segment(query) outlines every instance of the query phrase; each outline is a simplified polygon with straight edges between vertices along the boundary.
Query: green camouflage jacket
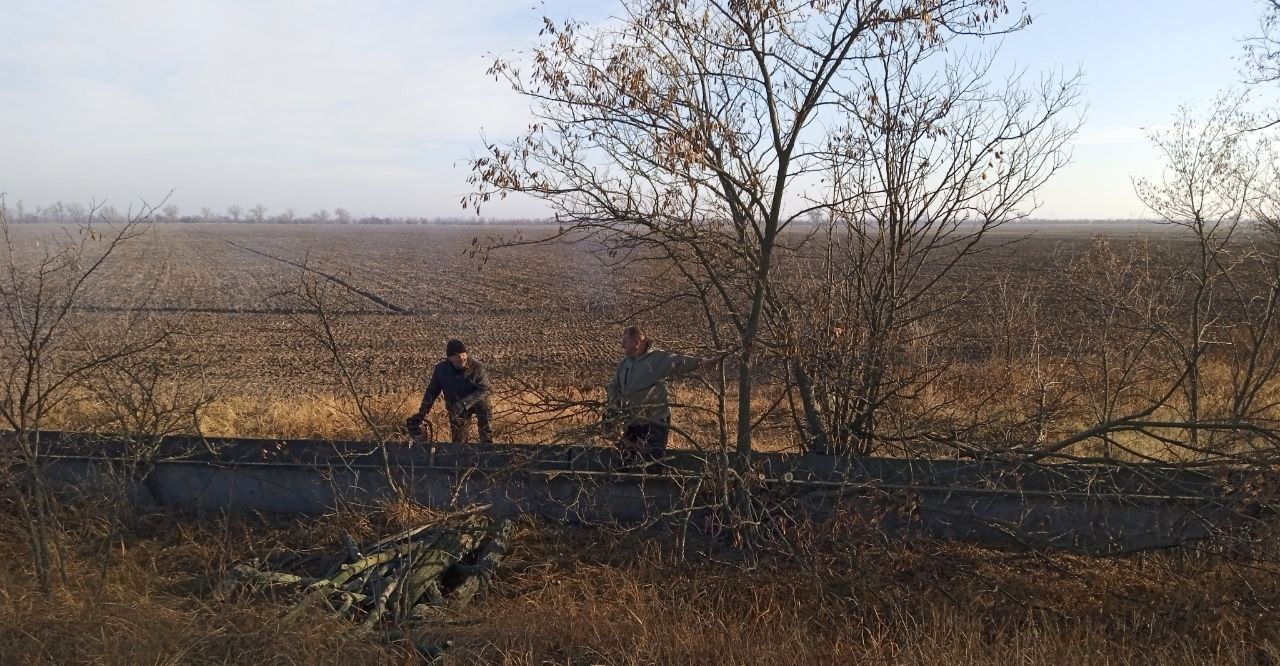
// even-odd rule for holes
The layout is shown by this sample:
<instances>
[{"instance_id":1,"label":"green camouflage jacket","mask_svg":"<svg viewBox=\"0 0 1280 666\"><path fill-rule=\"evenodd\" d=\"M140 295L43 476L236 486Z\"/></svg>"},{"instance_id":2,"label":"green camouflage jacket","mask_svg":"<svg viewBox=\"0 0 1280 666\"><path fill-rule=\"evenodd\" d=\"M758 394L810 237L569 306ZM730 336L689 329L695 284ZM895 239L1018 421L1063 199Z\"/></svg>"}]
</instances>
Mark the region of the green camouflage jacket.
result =
<instances>
[{"instance_id":1,"label":"green camouflage jacket","mask_svg":"<svg viewBox=\"0 0 1280 666\"><path fill-rule=\"evenodd\" d=\"M645 354L637 358L624 357L618 365L607 389L608 407L617 412L625 424L651 423L668 424L670 419L666 379L695 371L702 362L701 358L673 353L652 346Z\"/></svg>"}]
</instances>

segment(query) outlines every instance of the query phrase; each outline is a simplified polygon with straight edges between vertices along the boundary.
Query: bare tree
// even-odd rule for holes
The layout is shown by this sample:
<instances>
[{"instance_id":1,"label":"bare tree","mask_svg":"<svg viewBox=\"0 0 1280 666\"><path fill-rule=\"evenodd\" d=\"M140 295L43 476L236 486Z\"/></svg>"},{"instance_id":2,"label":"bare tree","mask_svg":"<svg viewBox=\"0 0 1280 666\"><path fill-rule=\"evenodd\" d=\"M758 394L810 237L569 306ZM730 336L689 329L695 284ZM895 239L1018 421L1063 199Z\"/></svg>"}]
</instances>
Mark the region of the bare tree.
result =
<instances>
[{"instance_id":1,"label":"bare tree","mask_svg":"<svg viewBox=\"0 0 1280 666\"><path fill-rule=\"evenodd\" d=\"M252 222L259 223L264 223L268 217L266 215L268 208L261 204L257 204L249 210L249 218Z\"/></svg>"},{"instance_id":2,"label":"bare tree","mask_svg":"<svg viewBox=\"0 0 1280 666\"><path fill-rule=\"evenodd\" d=\"M1241 73L1244 84L1257 88L1275 84L1280 81L1280 0L1259 0L1262 10L1256 33L1245 39L1244 46L1244 60ZM1271 109L1260 114L1248 130L1265 130L1280 124L1280 117Z\"/></svg>"},{"instance_id":3,"label":"bare tree","mask_svg":"<svg viewBox=\"0 0 1280 666\"><path fill-rule=\"evenodd\" d=\"M243 211L241 207L237 205L233 205L226 208L226 213L232 222L239 222L243 215Z\"/></svg>"},{"instance_id":4,"label":"bare tree","mask_svg":"<svg viewBox=\"0 0 1280 666\"><path fill-rule=\"evenodd\" d=\"M385 378L371 373L366 364L353 357L344 328L350 323L344 321L340 311L352 308L353 300L366 298L353 291L349 284L312 268L305 257L298 265L299 282L289 295L302 315L293 320L298 332L314 345L323 360L328 377L342 395L350 399L349 418L365 431L378 447L388 482L394 492L401 493L401 487L392 469L387 448L390 440L403 432L400 427L402 415L379 408L376 398L386 390Z\"/></svg>"},{"instance_id":5,"label":"bare tree","mask_svg":"<svg viewBox=\"0 0 1280 666\"><path fill-rule=\"evenodd\" d=\"M1233 267L1239 260L1232 249L1258 179L1258 157L1249 154L1246 117L1241 113L1238 99L1221 98L1202 122L1184 107L1171 130L1152 133L1151 139L1166 160L1166 172L1158 179L1139 179L1135 185L1139 196L1164 224L1188 231L1195 240L1194 258L1182 270L1189 298L1182 332L1174 338L1180 342L1180 364L1185 370L1185 418L1189 423L1199 422L1204 414L1202 398L1205 388L1201 370L1203 358L1218 336L1223 302L1219 290L1233 282ZM1199 440L1198 428L1188 432L1193 447Z\"/></svg>"},{"instance_id":6,"label":"bare tree","mask_svg":"<svg viewBox=\"0 0 1280 666\"><path fill-rule=\"evenodd\" d=\"M3 243L0 267L4 274L0 287L0 322L6 333L0 337L0 419L13 433L6 437L0 468L8 487L16 490L16 502L26 522L36 574L42 589L50 590L55 553L50 499L41 470L46 442L40 436L50 417L71 399L78 381L112 361L143 351L157 343L156 337L143 337L109 345L89 344L94 338L82 329L78 307L95 276L121 246L140 235L157 208L145 204L118 226L105 225L97 218L97 207L89 208L75 229L56 230L43 237L21 239L8 222L5 208L0 200L0 239Z\"/></svg>"},{"instance_id":7,"label":"bare tree","mask_svg":"<svg viewBox=\"0 0 1280 666\"><path fill-rule=\"evenodd\" d=\"M1151 254L1132 247L1120 254L1098 243L1067 284L1079 293L1083 319L1095 327L1094 339L1083 339L1072 356L1085 404L1094 405L1092 423L1038 449L1036 456L1069 455L1085 442L1101 442L1106 453L1120 452L1128 459L1257 462L1271 457L1279 440L1277 405L1269 396L1280 384L1280 309L1280 262L1273 225L1277 208L1275 161L1265 136L1255 131L1257 119L1244 111L1239 96L1220 97L1203 116L1184 107L1170 129L1152 133L1152 140L1166 163L1162 175L1135 180L1136 193L1172 232L1166 242L1170 248L1158 261L1141 259Z\"/></svg>"},{"instance_id":8,"label":"bare tree","mask_svg":"<svg viewBox=\"0 0 1280 666\"><path fill-rule=\"evenodd\" d=\"M822 260L812 280L799 282L802 290L772 301L776 322L791 329L792 367L807 414L808 440L840 450L870 453L882 431L881 412L886 405L919 394L946 369L947 357L930 352L932 342L956 326L946 317L966 302L964 280L952 280L956 271L990 248L982 243L991 231L1027 215L1036 206L1032 196L1068 159L1067 143L1080 125L1073 113L1079 93L1079 78L1048 78L1028 87L1017 75L995 84L989 81L994 55L958 61L949 52L951 38L901 42L892 38L897 26L872 29L878 48L858 63L860 90L837 103L848 120L843 132L832 137L830 216L813 246ZM938 436L913 428L929 422L914 413L907 430L893 434L899 443Z\"/></svg>"},{"instance_id":9,"label":"bare tree","mask_svg":"<svg viewBox=\"0 0 1280 666\"><path fill-rule=\"evenodd\" d=\"M463 204L478 207L493 197L517 192L548 201L565 237L593 243L617 265L650 265L655 283L674 287L656 297L667 303L689 303L703 320L710 346L734 351L733 413L728 415L734 471L744 476L752 453L752 430L760 418L753 405L755 377L769 350L783 344L765 327L774 266L782 254L794 251L786 233L817 210L854 211L854 200L803 198L800 193L821 181L841 179L863 159L868 149L850 155L845 118L861 119L874 74L888 87L899 81L902 71L872 72L866 64L890 52L907 52L965 37L1021 29L1026 21L1009 15L1003 0L913 0L804 2L688 0L638 0L624 3L620 19L595 29L543 20L547 41L530 53L525 74L514 61L498 59L489 71L533 101L535 117L525 135L507 144L494 143L471 166L475 190ZM991 159L975 153L969 161Z\"/></svg>"},{"instance_id":10,"label":"bare tree","mask_svg":"<svg viewBox=\"0 0 1280 666\"><path fill-rule=\"evenodd\" d=\"M165 222L169 223L176 222L180 216L180 211L179 207L173 204L168 204L163 207L161 211L161 219Z\"/></svg>"},{"instance_id":11,"label":"bare tree","mask_svg":"<svg viewBox=\"0 0 1280 666\"><path fill-rule=\"evenodd\" d=\"M1280 81L1280 0L1262 0L1263 13L1260 19L1257 33L1246 41L1245 46L1246 61L1244 74L1247 80L1253 83L1267 83Z\"/></svg>"},{"instance_id":12,"label":"bare tree","mask_svg":"<svg viewBox=\"0 0 1280 666\"><path fill-rule=\"evenodd\" d=\"M208 360L200 357L199 346L192 343L196 333L186 327L159 320L137 307L99 324L112 327L117 333L110 341L90 340L89 347L100 356L110 352L103 344L115 347L125 343L139 352L113 357L77 381L81 394L92 401L98 413L92 428L110 438L115 448L111 457L103 462L107 492L104 498L110 529L104 530L102 544L104 553L113 547L137 514L138 489L143 489L153 498L160 498L152 476L166 437L182 433L201 435L204 411L217 399L218 391L206 376ZM111 558L103 555L99 561L104 573Z\"/></svg>"},{"instance_id":13,"label":"bare tree","mask_svg":"<svg viewBox=\"0 0 1280 666\"><path fill-rule=\"evenodd\" d=\"M778 344L763 329L776 257L787 250L786 229L818 210L835 211L868 241L861 226L870 214L902 230L930 215L951 214L930 228L938 248L973 240L968 232L953 240L939 235L983 214L1000 214L1001 220L1061 162L1057 148L1068 134L1049 121L1075 98L1074 84L1046 94L1037 118L1029 96L979 100L970 86L981 77L953 77L933 91L912 80L928 55L940 53L956 37L1020 28L1024 20L1001 21L1002 3L729 3L629 3L619 26L585 34L574 24L544 24L553 39L532 55L532 72L526 82L506 60L495 63L492 71L535 100L537 118L522 141L490 146L490 154L472 164L477 191L467 202L478 206L495 193L525 192L549 201L567 232L580 233L626 259L664 260L695 301L705 296L709 336L737 353L735 449L743 455L751 449L753 374L765 349ZM799 199L801 188L812 187L820 176L841 184L833 199ZM867 182L877 168L932 157L936 164L883 175L881 184ZM948 164L962 170L943 186L922 191L922 180L947 174ZM1009 151L1002 179L986 164L996 151ZM951 128L966 133L951 140L949 156L936 136ZM876 154L880 138L896 141L891 154ZM919 204L903 212L899 203L903 195L918 196ZM965 112L983 111L967 121Z\"/></svg>"}]
</instances>

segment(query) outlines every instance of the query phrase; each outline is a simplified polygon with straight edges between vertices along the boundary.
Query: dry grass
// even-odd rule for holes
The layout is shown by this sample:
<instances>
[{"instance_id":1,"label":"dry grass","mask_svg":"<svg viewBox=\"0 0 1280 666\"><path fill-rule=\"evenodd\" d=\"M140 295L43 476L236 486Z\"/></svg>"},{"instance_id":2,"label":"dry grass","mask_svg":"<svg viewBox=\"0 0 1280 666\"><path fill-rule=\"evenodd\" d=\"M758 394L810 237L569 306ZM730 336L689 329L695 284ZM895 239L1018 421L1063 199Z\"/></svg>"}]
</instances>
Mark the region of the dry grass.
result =
<instances>
[{"instance_id":1,"label":"dry grass","mask_svg":"<svg viewBox=\"0 0 1280 666\"><path fill-rule=\"evenodd\" d=\"M954 544L885 542L866 539L802 556L765 557L752 561L679 561L664 547L622 537L578 535L577 555L557 560L564 547L560 540L527 545L525 570L512 573L502 587L507 600L493 605L475 632L476 662L494 658L528 664L549 660L565 663L861 663L917 664L1071 663L1087 655L1086 663L1270 663L1280 652L1269 610L1277 599L1277 584L1267 576L1181 556L1157 555L1103 561L1065 556L1042 558Z\"/></svg>"},{"instance_id":2,"label":"dry grass","mask_svg":"<svg viewBox=\"0 0 1280 666\"><path fill-rule=\"evenodd\" d=\"M970 367L951 384L928 387L909 409L886 420L890 423L901 422L905 432L917 431L932 422L944 433L949 424L980 424L968 433L966 444L1022 447L1035 442L1052 442L1093 426L1097 417L1069 404L1058 404L1037 433L1033 416L1038 388L1025 373L993 365ZM373 438L373 431L350 396L330 391L315 390L290 395L226 394L218 396L200 411L199 431L206 436L295 439L361 440ZM591 426L599 421L594 409L560 413L539 402L554 394L552 403L603 400L603 388L564 386L536 394L502 386L493 397L495 438L498 442L608 444ZM671 440L672 448L716 447L718 440L714 393L691 382L684 382L675 391L674 425L680 430ZM1134 431L1110 434L1111 444L1092 439L1063 450L1063 455L1110 458L1119 461L1163 460L1173 462L1197 459L1201 454ZM755 413L775 410L754 432L754 446L757 451L798 451L801 447L787 403L777 404L778 385L763 384L752 399ZM417 390L390 390L363 398L370 418L384 438L404 441L403 419L416 411L422 394ZM49 428L116 432L106 419L104 407L91 399L74 400L50 418ZM1207 374L1215 391L1204 400L1210 415L1221 413L1228 397L1220 395L1226 369L1214 365ZM429 417L436 439L446 441L450 432L443 406L437 404ZM880 452L885 455L950 455L950 449L929 450L921 443L910 448L890 447ZM1177 398L1150 416L1151 420L1175 421L1182 418ZM1188 433L1175 427L1152 431L1174 440L1185 438ZM736 416L736 395L727 398L727 422L732 430ZM1280 397L1267 392L1260 397L1264 403L1280 405ZM1207 446L1227 453L1242 450L1238 440L1229 447Z\"/></svg>"},{"instance_id":3,"label":"dry grass","mask_svg":"<svg viewBox=\"0 0 1280 666\"><path fill-rule=\"evenodd\" d=\"M1193 553L1160 553L1109 559L1017 553L956 544L886 540L854 523L793 534L791 552L744 554L707 540L682 553L662 534L599 530L567 530L528 520L494 590L462 614L424 630L427 640L452 639L448 663L769 664L818 663L949 664L1280 664L1280 627L1274 617L1280 598L1280 579L1273 572ZM218 588L216 581L233 562L254 557L277 563L285 555L331 549L344 529L365 540L439 515L412 505L392 504L309 519L269 519L252 516L189 518L154 516L136 521L121 537L106 539L106 523L90 509L64 510L63 552L66 575L51 598L38 593L24 563L24 542L11 515L0 522L0 557L10 564L0 574L0 664L420 663L407 644L349 637L350 628L317 612L298 624L284 627L279 620L291 600Z\"/></svg>"},{"instance_id":4,"label":"dry grass","mask_svg":"<svg viewBox=\"0 0 1280 666\"><path fill-rule=\"evenodd\" d=\"M200 411L200 431L204 436L297 439L356 440L370 439L372 431L349 395L315 390L304 394L281 396L234 394L218 396ZM539 401L546 395L503 388L493 396L495 440L501 442L543 443L552 442L592 443L587 438L600 435L587 427L598 423L598 412L579 410L569 414L549 413ZM678 390L677 425L702 445L716 442L715 402L712 392L683 385ZM364 398L371 420L387 438L405 440L404 419L417 410L422 396L421 391L392 391ZM102 405L91 398L69 401L67 407L50 417L50 428L114 432ZM779 422L757 429L757 450L785 450L796 445L791 424ZM555 389L559 401L603 401L604 390L569 386ZM448 440L450 430L444 409L438 402L428 418L437 439ZM767 390L752 399L756 409L763 413L775 399ZM695 445L687 438L672 436L672 448L689 448ZM729 397L731 428L736 411L736 397Z\"/></svg>"},{"instance_id":5,"label":"dry grass","mask_svg":"<svg viewBox=\"0 0 1280 666\"><path fill-rule=\"evenodd\" d=\"M288 606L283 601L243 598L217 594L215 584L231 558L255 548L264 548L287 535L271 533L261 521L216 520L198 524L155 518L122 539L105 540L103 524L80 520L63 538L62 565L65 574L51 597L41 595L25 569L24 537L12 530L13 520L7 520L0 550L8 565L0 575L0 664L73 664L314 663L351 664L392 662L400 650L344 636L348 629L317 615L304 626L284 627L278 620Z\"/></svg>"}]
</instances>

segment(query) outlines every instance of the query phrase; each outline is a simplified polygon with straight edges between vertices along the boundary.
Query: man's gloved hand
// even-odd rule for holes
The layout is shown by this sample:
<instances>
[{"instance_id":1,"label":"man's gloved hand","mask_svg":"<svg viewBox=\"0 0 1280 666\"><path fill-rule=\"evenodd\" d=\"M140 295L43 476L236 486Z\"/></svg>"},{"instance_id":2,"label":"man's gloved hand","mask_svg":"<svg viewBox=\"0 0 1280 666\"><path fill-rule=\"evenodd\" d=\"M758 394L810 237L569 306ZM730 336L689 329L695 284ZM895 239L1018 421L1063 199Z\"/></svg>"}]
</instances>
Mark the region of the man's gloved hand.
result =
<instances>
[{"instance_id":1,"label":"man's gloved hand","mask_svg":"<svg viewBox=\"0 0 1280 666\"><path fill-rule=\"evenodd\" d=\"M421 427L425 418L425 414L419 413L408 417L405 422L405 428L411 438L417 438L421 437Z\"/></svg>"},{"instance_id":2,"label":"man's gloved hand","mask_svg":"<svg viewBox=\"0 0 1280 666\"><path fill-rule=\"evenodd\" d=\"M450 410L453 414L460 415L466 412L467 408L464 402L462 400L450 404Z\"/></svg>"}]
</instances>

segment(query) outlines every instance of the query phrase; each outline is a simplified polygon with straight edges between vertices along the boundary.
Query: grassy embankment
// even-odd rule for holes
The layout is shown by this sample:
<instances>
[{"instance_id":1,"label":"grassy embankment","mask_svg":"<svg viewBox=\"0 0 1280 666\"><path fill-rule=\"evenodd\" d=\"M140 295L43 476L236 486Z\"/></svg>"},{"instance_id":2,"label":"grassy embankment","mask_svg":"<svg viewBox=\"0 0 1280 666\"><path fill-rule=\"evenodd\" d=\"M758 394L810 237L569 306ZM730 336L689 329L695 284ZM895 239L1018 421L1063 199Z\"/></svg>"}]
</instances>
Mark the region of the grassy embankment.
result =
<instances>
[{"instance_id":1,"label":"grassy embankment","mask_svg":"<svg viewBox=\"0 0 1280 666\"><path fill-rule=\"evenodd\" d=\"M1280 577L1270 568L1192 552L1163 552L1106 560L1063 554L1039 555L944 543L888 540L863 523L844 521L789 535L789 552L742 553L709 541L689 545L683 553L664 535L558 528L527 520L495 586L484 598L447 622L419 630L428 641L453 640L448 663L702 663L1067 664L1280 664ZM366 510L351 508L315 519L149 516L112 536L104 515L90 506L62 507L61 574L52 597L40 594L28 571L24 538L10 513L0 524L0 642L0 664L419 663L408 644L348 637L351 628L316 612L295 625L280 624L291 599L218 586L223 573L236 561L334 549L343 530L364 541L437 516L417 507L392 504Z\"/></svg>"}]
</instances>

